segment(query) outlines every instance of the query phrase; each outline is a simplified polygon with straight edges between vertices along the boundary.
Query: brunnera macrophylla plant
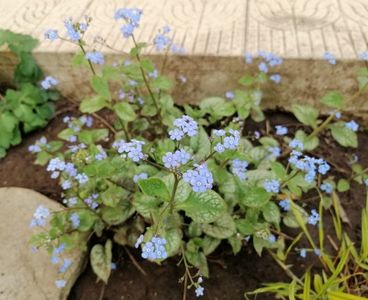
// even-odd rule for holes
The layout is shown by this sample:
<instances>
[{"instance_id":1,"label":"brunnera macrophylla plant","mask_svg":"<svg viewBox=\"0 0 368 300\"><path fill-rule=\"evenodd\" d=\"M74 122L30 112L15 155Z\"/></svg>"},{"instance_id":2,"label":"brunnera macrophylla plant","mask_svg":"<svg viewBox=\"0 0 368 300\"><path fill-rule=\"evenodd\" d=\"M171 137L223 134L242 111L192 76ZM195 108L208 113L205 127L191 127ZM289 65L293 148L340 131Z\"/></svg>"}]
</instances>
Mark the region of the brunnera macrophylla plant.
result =
<instances>
[{"instance_id":1,"label":"brunnera macrophylla plant","mask_svg":"<svg viewBox=\"0 0 368 300\"><path fill-rule=\"evenodd\" d=\"M140 248L142 257L158 264L170 257L180 256L185 269L182 280L195 289L196 296L204 295L203 278L210 275L206 257L223 242L230 244L235 255L250 242L260 256L264 248L283 249L285 245L280 229L281 224L292 227L300 226L290 205L296 208L304 223L318 225L319 215L315 210L307 211L299 201L303 194L321 183L329 174L330 166L324 159L311 156L304 152L306 139L288 134L288 128L280 125L263 137L258 131L250 136L243 136L244 120L249 117L262 122L264 116L260 107L263 86L280 83L282 77L277 73L268 74L282 64L282 59L275 54L259 52L259 72L252 76L245 76L238 81L245 88L225 93L225 97L213 97L205 99L197 106L176 106L170 94L173 84L169 78L161 74L153 63L141 55L142 48L151 46L166 52L180 53L184 51L169 38L170 29L166 26L155 37L152 45L137 42L134 33L140 25L142 11L138 9L118 9L114 18L121 23L122 38L130 39L135 43L128 56L113 65L106 65L103 54L87 44L83 36L91 24L90 17L83 22L65 21L66 35L61 37L55 29L48 30L45 35L48 40L61 39L75 44L81 50L74 59L74 63L91 69L91 85L96 95L80 102L81 117L64 117L66 128L59 133L60 141L48 142L43 138L29 149L37 155L36 163L45 165L52 178L59 181L63 191L65 209L53 213L40 206L36 211L31 225L44 228L47 223L50 227L32 238L34 247L45 247L50 251L52 263L60 265L60 278L55 284L62 289L66 283L62 275L72 263L68 257L68 251L75 248L87 249L87 243L94 234L101 241L91 247L90 254L91 265L97 276L106 283L113 268L112 249L116 244ZM246 53L245 62L252 63L254 57ZM316 126L316 131L320 131L327 126L325 122ZM94 41L111 48L101 37ZM108 120L101 116L101 110L110 113ZM119 93L115 95L111 86L120 87ZM93 123L99 123L104 128L97 128Z\"/></svg>"}]
</instances>

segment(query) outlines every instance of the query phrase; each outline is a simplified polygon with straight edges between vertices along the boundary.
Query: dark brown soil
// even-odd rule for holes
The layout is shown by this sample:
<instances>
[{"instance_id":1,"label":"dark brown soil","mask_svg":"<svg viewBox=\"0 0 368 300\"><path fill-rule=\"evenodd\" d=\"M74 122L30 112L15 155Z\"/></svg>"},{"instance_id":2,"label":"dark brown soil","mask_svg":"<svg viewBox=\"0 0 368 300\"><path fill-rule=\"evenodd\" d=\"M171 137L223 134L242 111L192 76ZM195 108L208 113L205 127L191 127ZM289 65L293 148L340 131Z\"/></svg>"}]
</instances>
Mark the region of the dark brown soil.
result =
<instances>
[{"instance_id":1,"label":"dark brown soil","mask_svg":"<svg viewBox=\"0 0 368 300\"><path fill-rule=\"evenodd\" d=\"M183 285L177 281L184 273L183 267L176 267L179 258L173 258L165 262L160 266L140 259L137 252L130 250L147 275L146 277L137 269L123 248L115 249L114 260L118 265L118 270L114 270L107 286L103 287L102 282L96 283L96 278L89 265L81 275L72 290L69 299L74 300L95 300L99 299L112 300L125 299L143 300L156 299L171 300L182 299ZM224 245L209 257L210 273L210 278L204 280L205 294L204 299L244 299L244 292L260 287L263 283L288 280L287 276L266 252L261 258L253 251L251 246L242 250L237 256L232 255L229 245ZM6 157L0 161L0 187L6 187L15 186L33 189L57 201L61 201L60 190L56 181L50 178L44 167L33 165L34 156L26 151L29 146L42 136L46 136L51 141L64 126L61 119L66 115L77 114L76 110L65 113L61 113L68 110L67 104L60 102L57 116L52 120L47 128L31 134L24 138L21 144L11 149ZM363 133L359 133L359 149L355 151L344 149L332 142L327 134L323 137L321 146L313 154L327 159L340 172L332 171L336 178L349 176L350 172L348 161L353 153L357 154L363 167L368 167L368 136ZM360 225L361 211L365 202L365 193L363 187L353 183L352 187L348 192L341 194L341 202L350 220L351 226L345 226L354 241L360 241ZM247 123L245 133L252 132L257 129L264 132L278 124L285 124L290 128L295 128L302 126L289 114L281 112L272 112L267 114L268 122L256 124L251 122ZM292 254L288 263L295 265L295 274L300 274L310 263L314 263L318 269L318 263L311 258L303 259L296 254ZM317 202L313 194L305 196L306 206L315 207ZM328 232L332 232L331 220L326 216L325 225ZM274 299L274 296L260 295L256 299ZM195 299L194 292L189 290L187 299ZM286 232L291 235L296 234L291 229Z\"/></svg>"}]
</instances>

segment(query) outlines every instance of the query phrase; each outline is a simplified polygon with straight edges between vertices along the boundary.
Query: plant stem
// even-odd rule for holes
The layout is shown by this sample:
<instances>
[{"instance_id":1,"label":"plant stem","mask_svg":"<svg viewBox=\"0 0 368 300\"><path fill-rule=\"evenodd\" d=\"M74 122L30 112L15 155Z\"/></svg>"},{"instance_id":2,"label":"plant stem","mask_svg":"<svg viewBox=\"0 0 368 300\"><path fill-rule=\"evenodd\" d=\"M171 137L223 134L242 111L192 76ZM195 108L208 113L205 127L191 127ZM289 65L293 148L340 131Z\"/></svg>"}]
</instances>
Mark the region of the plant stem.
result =
<instances>
[{"instance_id":1,"label":"plant stem","mask_svg":"<svg viewBox=\"0 0 368 300\"><path fill-rule=\"evenodd\" d=\"M141 65L141 59L139 53L137 52L136 56L137 60L139 63L139 67L146 87L153 101L158 113L159 118L161 119L161 111L156 98L155 97L151 89L145 74L145 72ZM135 47L139 47L138 46L134 37L134 35L132 35L132 37Z\"/></svg>"},{"instance_id":2,"label":"plant stem","mask_svg":"<svg viewBox=\"0 0 368 300\"><path fill-rule=\"evenodd\" d=\"M177 175L178 174L174 174L175 180L173 190L170 201L170 211L172 214L174 202L175 198L175 196L177 189L179 181L179 179Z\"/></svg>"},{"instance_id":3,"label":"plant stem","mask_svg":"<svg viewBox=\"0 0 368 300\"><path fill-rule=\"evenodd\" d=\"M90 60L88 58L87 60L89 64L89 66L93 74L96 75L96 73L92 64ZM85 56L86 54L86 52L81 42L80 43L80 40L78 44L82 51Z\"/></svg>"}]
</instances>

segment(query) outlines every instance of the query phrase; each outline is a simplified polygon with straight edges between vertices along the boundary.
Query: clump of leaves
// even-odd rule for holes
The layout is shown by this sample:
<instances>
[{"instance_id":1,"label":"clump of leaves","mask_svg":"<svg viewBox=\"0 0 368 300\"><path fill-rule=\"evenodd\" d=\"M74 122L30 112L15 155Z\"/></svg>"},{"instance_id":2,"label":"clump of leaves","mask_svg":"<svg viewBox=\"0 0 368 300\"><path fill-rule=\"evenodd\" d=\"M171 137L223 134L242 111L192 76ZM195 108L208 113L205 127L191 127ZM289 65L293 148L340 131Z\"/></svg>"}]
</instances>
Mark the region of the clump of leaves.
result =
<instances>
[{"instance_id":1,"label":"clump of leaves","mask_svg":"<svg viewBox=\"0 0 368 300\"><path fill-rule=\"evenodd\" d=\"M47 91L38 87L38 82L41 78L44 75L30 52L39 44L37 40L27 35L17 34L7 30L0 30L0 46L4 45L17 56L19 62L15 69L13 77L13 83L15 87L6 89L4 95L0 95L0 158L4 157L8 148L21 142L22 133L27 133L36 129L44 127L52 117L54 110L52 102L58 98L58 94L54 91Z\"/></svg>"}]
</instances>

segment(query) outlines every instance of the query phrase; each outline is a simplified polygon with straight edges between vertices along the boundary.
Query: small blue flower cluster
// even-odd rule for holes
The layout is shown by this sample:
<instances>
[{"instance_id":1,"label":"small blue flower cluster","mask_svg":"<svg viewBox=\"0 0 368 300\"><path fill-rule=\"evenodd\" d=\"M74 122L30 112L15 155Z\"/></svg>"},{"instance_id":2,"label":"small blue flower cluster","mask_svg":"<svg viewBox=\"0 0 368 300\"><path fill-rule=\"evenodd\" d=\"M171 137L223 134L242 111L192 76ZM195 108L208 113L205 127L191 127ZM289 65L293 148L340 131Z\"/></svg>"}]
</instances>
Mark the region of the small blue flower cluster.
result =
<instances>
[{"instance_id":1,"label":"small blue flower cluster","mask_svg":"<svg viewBox=\"0 0 368 300\"><path fill-rule=\"evenodd\" d=\"M213 133L216 136L221 137L221 143L217 143L214 148L215 152L221 153L228 149L230 150L234 150L239 146L240 140L240 134L239 130L229 129L228 135L227 135L225 130L214 130Z\"/></svg>"},{"instance_id":2,"label":"small blue flower cluster","mask_svg":"<svg viewBox=\"0 0 368 300\"><path fill-rule=\"evenodd\" d=\"M234 159L232 162L232 172L241 180L245 180L246 178L246 173L248 165L249 165L247 161L246 160Z\"/></svg>"},{"instance_id":3,"label":"small blue flower cluster","mask_svg":"<svg viewBox=\"0 0 368 300\"><path fill-rule=\"evenodd\" d=\"M121 8L123 9L118 9L115 13L115 17L114 15L115 20L123 19L127 22L121 28L122 33L125 38L129 38L132 35L135 28L139 27L139 25L141 17L143 11L140 9L135 8L131 9L125 8Z\"/></svg>"},{"instance_id":4,"label":"small blue flower cluster","mask_svg":"<svg viewBox=\"0 0 368 300\"><path fill-rule=\"evenodd\" d=\"M57 39L58 39L59 35L58 37L58 31L53 29L48 29L44 34L45 39L49 39L49 40L53 41Z\"/></svg>"},{"instance_id":5,"label":"small blue flower cluster","mask_svg":"<svg viewBox=\"0 0 368 300\"><path fill-rule=\"evenodd\" d=\"M276 179L270 179L272 180L266 179L263 184L264 189L268 192L277 193L279 192L280 188L280 181Z\"/></svg>"},{"instance_id":6,"label":"small blue flower cluster","mask_svg":"<svg viewBox=\"0 0 368 300\"><path fill-rule=\"evenodd\" d=\"M49 162L46 170L50 172L52 172L51 177L51 178L55 179L59 177L60 173L60 171L64 171L66 166L65 162L61 160L59 160L61 159L57 157L52 159Z\"/></svg>"},{"instance_id":7,"label":"small blue flower cluster","mask_svg":"<svg viewBox=\"0 0 368 300\"><path fill-rule=\"evenodd\" d=\"M87 52L85 56L88 60L95 64L103 65L104 63L104 56L101 52L97 51L90 51L92 52Z\"/></svg>"},{"instance_id":8,"label":"small blue flower cluster","mask_svg":"<svg viewBox=\"0 0 368 300\"><path fill-rule=\"evenodd\" d=\"M268 73L270 68L275 67L282 64L283 62L282 58L271 52L262 51L258 51L258 56L262 58L265 61L261 61L258 66L259 71L263 73ZM272 74L269 79L277 84L281 83L281 75L279 74ZM244 56L246 64L251 64L253 61L253 56L250 52L246 52Z\"/></svg>"},{"instance_id":9,"label":"small blue flower cluster","mask_svg":"<svg viewBox=\"0 0 368 300\"><path fill-rule=\"evenodd\" d=\"M137 182L142 179L146 179L148 178L148 174L143 172L144 173L141 173L134 175L133 180L135 182Z\"/></svg>"},{"instance_id":10,"label":"small blue flower cluster","mask_svg":"<svg viewBox=\"0 0 368 300\"><path fill-rule=\"evenodd\" d=\"M172 44L172 40L166 35L171 31L170 28L168 26L164 26L162 30L162 34L160 31L154 38L154 41L153 41L157 51L161 51Z\"/></svg>"},{"instance_id":11,"label":"small blue flower cluster","mask_svg":"<svg viewBox=\"0 0 368 300\"><path fill-rule=\"evenodd\" d=\"M336 60L333 54L329 52L325 52L323 56L323 59L330 63L330 64L334 65L336 64Z\"/></svg>"},{"instance_id":12,"label":"small blue flower cluster","mask_svg":"<svg viewBox=\"0 0 368 300\"><path fill-rule=\"evenodd\" d=\"M47 218L50 216L50 212L48 208L47 208L42 205L41 205L37 207L33 215L30 225L31 229L33 227L39 226L42 227L46 225Z\"/></svg>"},{"instance_id":13,"label":"small blue flower cluster","mask_svg":"<svg viewBox=\"0 0 368 300\"><path fill-rule=\"evenodd\" d=\"M191 156L191 155L184 150L176 150L173 154L172 152L168 152L163 156L162 160L166 168L177 168L185 164L190 160Z\"/></svg>"},{"instance_id":14,"label":"small blue flower cluster","mask_svg":"<svg viewBox=\"0 0 368 300\"><path fill-rule=\"evenodd\" d=\"M368 61L368 51L364 51L366 52L362 52L359 56L360 59L366 61Z\"/></svg>"},{"instance_id":15,"label":"small blue flower cluster","mask_svg":"<svg viewBox=\"0 0 368 300\"><path fill-rule=\"evenodd\" d=\"M320 218L320 217L316 210L314 209L311 210L311 214L308 218L308 224L315 225L319 222Z\"/></svg>"},{"instance_id":16,"label":"small blue flower cluster","mask_svg":"<svg viewBox=\"0 0 368 300\"><path fill-rule=\"evenodd\" d=\"M167 242L166 239L154 236L150 241L149 241L143 245L141 254L142 258L152 260L162 259L166 259L168 255L166 251L165 244L166 246ZM138 239L135 245L136 248L140 247L139 246L143 241L143 236L141 235Z\"/></svg>"},{"instance_id":17,"label":"small blue flower cluster","mask_svg":"<svg viewBox=\"0 0 368 300\"><path fill-rule=\"evenodd\" d=\"M41 87L46 90L47 90L53 87L54 86L56 86L59 82L58 80L51 76L46 76L42 82L41 83Z\"/></svg>"},{"instance_id":18,"label":"small blue flower cluster","mask_svg":"<svg viewBox=\"0 0 368 300\"><path fill-rule=\"evenodd\" d=\"M297 139L293 139L291 142L290 140L289 147L293 149L297 149L301 151L304 150L304 145L301 141Z\"/></svg>"},{"instance_id":19,"label":"small blue flower cluster","mask_svg":"<svg viewBox=\"0 0 368 300\"><path fill-rule=\"evenodd\" d=\"M285 200L281 200L279 203L279 206L285 211L289 211L291 208L291 204L290 199L284 199Z\"/></svg>"},{"instance_id":20,"label":"small blue flower cluster","mask_svg":"<svg viewBox=\"0 0 368 300\"><path fill-rule=\"evenodd\" d=\"M79 227L80 223L80 218L78 213L72 213L69 217L70 222L71 220L72 226L75 229Z\"/></svg>"},{"instance_id":21,"label":"small blue flower cluster","mask_svg":"<svg viewBox=\"0 0 368 300\"><path fill-rule=\"evenodd\" d=\"M324 175L330 170L330 166L329 165L325 160L321 159L317 159L306 155L304 157L300 152L293 150L291 153L289 160L289 163L293 166L298 169L306 172L305 179L308 183L312 183L314 179L317 174L317 172L322 175Z\"/></svg>"},{"instance_id":22,"label":"small blue flower cluster","mask_svg":"<svg viewBox=\"0 0 368 300\"><path fill-rule=\"evenodd\" d=\"M333 188L332 184L328 183L329 182L324 182L324 183L320 185L320 189L328 194L331 194L333 190Z\"/></svg>"},{"instance_id":23,"label":"small blue flower cluster","mask_svg":"<svg viewBox=\"0 0 368 300\"><path fill-rule=\"evenodd\" d=\"M230 100L233 100L235 96L234 92L232 91L228 91L225 93L225 97Z\"/></svg>"},{"instance_id":24,"label":"small blue flower cluster","mask_svg":"<svg viewBox=\"0 0 368 300\"><path fill-rule=\"evenodd\" d=\"M131 159L132 161L137 162L138 162L146 157L143 153L143 145L146 143L143 141L141 141L133 139L129 142L124 141L126 140L119 140L114 142L112 146L117 149L118 153L122 154L122 157L127 157Z\"/></svg>"},{"instance_id":25,"label":"small blue flower cluster","mask_svg":"<svg viewBox=\"0 0 368 300\"><path fill-rule=\"evenodd\" d=\"M90 208L94 210L95 209L99 206L98 202L94 200L98 199L99 195L100 194L95 193L93 194L89 197L85 199L84 198L84 203L88 205Z\"/></svg>"},{"instance_id":26,"label":"small blue flower cluster","mask_svg":"<svg viewBox=\"0 0 368 300\"><path fill-rule=\"evenodd\" d=\"M276 158L280 156L281 155L281 151L280 147L274 146L276 147L268 147L268 151L272 154L270 155Z\"/></svg>"},{"instance_id":27,"label":"small blue flower cluster","mask_svg":"<svg viewBox=\"0 0 368 300\"><path fill-rule=\"evenodd\" d=\"M174 119L174 124L175 128L169 131L169 133L170 139L174 140L179 141L186 135L190 137L192 137L196 135L198 131L198 125L190 116L184 115L182 117L175 120Z\"/></svg>"},{"instance_id":28,"label":"small blue flower cluster","mask_svg":"<svg viewBox=\"0 0 368 300\"><path fill-rule=\"evenodd\" d=\"M355 132L358 131L359 127L359 124L357 123L353 120L349 121L351 122L346 122L345 125L345 127Z\"/></svg>"},{"instance_id":29,"label":"small blue flower cluster","mask_svg":"<svg viewBox=\"0 0 368 300\"><path fill-rule=\"evenodd\" d=\"M66 285L66 280L56 280L55 282L55 286L60 289L65 287Z\"/></svg>"},{"instance_id":30,"label":"small blue flower cluster","mask_svg":"<svg viewBox=\"0 0 368 300\"><path fill-rule=\"evenodd\" d=\"M277 125L275 126L276 134L277 135L278 135L282 136L287 134L288 133L288 129L285 127L281 125Z\"/></svg>"},{"instance_id":31,"label":"small blue flower cluster","mask_svg":"<svg viewBox=\"0 0 368 300\"><path fill-rule=\"evenodd\" d=\"M197 169L186 171L183 175L183 180L191 185L194 192L204 192L208 190L212 189L213 183L213 176L211 172L208 170L206 163L201 165L195 165Z\"/></svg>"},{"instance_id":32,"label":"small blue flower cluster","mask_svg":"<svg viewBox=\"0 0 368 300\"><path fill-rule=\"evenodd\" d=\"M47 149L49 146L47 143L47 141L46 137L41 137L40 139L35 142L35 144L31 145L28 147L28 151L32 153L37 153L42 151L42 147L43 148Z\"/></svg>"},{"instance_id":33,"label":"small blue flower cluster","mask_svg":"<svg viewBox=\"0 0 368 300\"><path fill-rule=\"evenodd\" d=\"M107 158L107 154L102 147L99 149L99 153L98 153L95 155L95 159L99 161L103 160Z\"/></svg>"}]
</instances>

